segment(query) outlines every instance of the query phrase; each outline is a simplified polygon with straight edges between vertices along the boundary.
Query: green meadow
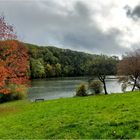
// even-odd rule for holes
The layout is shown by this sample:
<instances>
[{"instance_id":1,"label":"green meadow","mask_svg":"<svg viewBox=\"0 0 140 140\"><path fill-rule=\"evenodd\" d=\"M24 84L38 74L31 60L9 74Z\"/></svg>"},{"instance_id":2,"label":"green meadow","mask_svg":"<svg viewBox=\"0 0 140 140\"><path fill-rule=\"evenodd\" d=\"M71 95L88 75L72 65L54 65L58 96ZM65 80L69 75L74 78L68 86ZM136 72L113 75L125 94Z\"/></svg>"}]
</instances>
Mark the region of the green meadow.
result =
<instances>
[{"instance_id":1,"label":"green meadow","mask_svg":"<svg viewBox=\"0 0 140 140\"><path fill-rule=\"evenodd\" d=\"M131 92L127 93L121 94L103 95L85 97L65 98L61 99L38 102L20 101L5 103L0 105L0 139L20 139L24 138L31 139L92 139L94 138L99 139L113 139L111 138L120 139L130 139L128 138L135 139L140 138L140 92L136 92L132 93Z\"/></svg>"}]
</instances>

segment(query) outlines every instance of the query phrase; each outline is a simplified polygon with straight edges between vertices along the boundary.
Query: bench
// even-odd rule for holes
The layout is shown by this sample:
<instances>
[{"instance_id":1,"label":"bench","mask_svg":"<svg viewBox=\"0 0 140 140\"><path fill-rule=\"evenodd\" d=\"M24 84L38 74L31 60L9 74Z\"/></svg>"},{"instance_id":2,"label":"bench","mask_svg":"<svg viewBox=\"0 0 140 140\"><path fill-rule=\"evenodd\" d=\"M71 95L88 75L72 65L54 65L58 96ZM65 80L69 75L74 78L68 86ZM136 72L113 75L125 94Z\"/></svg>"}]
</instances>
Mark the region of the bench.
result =
<instances>
[{"instance_id":1,"label":"bench","mask_svg":"<svg viewBox=\"0 0 140 140\"><path fill-rule=\"evenodd\" d=\"M39 98L35 99L35 102L44 101L44 99L42 98Z\"/></svg>"}]
</instances>

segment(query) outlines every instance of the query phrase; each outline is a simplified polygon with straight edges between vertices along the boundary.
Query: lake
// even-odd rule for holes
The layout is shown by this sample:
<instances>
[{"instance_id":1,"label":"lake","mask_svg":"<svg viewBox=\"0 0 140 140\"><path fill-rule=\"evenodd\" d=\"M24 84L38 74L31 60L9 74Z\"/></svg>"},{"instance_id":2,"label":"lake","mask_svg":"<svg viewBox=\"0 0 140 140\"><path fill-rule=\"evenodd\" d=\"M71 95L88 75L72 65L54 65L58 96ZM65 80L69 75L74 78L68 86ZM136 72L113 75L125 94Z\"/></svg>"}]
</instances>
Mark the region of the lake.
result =
<instances>
[{"instance_id":1,"label":"lake","mask_svg":"<svg viewBox=\"0 0 140 140\"><path fill-rule=\"evenodd\" d=\"M31 88L30 86L29 91L28 98L33 101L34 100L37 98L44 98L45 100L61 98L69 97L73 97L75 94L76 87L80 84L83 83L87 84L88 82L88 78L86 77L72 77L70 78L53 78L44 80L32 80L31 84ZM107 79L106 81L107 89L109 94L112 93L121 93L121 84L117 82L119 81L116 79Z\"/></svg>"}]
</instances>

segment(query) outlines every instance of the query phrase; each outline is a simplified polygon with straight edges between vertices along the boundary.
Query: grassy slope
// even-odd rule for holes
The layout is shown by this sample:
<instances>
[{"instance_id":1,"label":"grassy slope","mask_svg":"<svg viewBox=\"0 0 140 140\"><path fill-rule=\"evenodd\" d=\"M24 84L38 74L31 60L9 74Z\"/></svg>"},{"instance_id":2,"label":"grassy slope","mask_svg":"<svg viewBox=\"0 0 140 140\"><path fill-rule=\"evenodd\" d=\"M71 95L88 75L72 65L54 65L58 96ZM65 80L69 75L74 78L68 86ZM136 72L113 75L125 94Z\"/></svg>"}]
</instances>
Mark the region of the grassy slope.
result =
<instances>
[{"instance_id":1,"label":"grassy slope","mask_svg":"<svg viewBox=\"0 0 140 140\"><path fill-rule=\"evenodd\" d=\"M11 103L8 103L0 105L0 138L140 138L140 95L139 91L134 93L109 95L107 96L103 95L94 97L88 97L61 99L37 103L29 103L24 101L20 101Z\"/></svg>"}]
</instances>

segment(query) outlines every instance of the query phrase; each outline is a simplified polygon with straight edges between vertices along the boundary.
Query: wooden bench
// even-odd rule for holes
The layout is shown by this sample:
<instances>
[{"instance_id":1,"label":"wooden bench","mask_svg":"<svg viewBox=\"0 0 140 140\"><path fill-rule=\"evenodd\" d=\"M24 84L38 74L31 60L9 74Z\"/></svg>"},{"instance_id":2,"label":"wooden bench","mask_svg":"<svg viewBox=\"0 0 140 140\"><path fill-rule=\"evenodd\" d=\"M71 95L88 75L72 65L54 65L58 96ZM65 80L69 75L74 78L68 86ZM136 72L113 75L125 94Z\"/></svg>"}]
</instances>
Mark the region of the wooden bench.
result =
<instances>
[{"instance_id":1,"label":"wooden bench","mask_svg":"<svg viewBox=\"0 0 140 140\"><path fill-rule=\"evenodd\" d=\"M42 98L39 98L35 99L35 102L44 101L44 99Z\"/></svg>"}]
</instances>

